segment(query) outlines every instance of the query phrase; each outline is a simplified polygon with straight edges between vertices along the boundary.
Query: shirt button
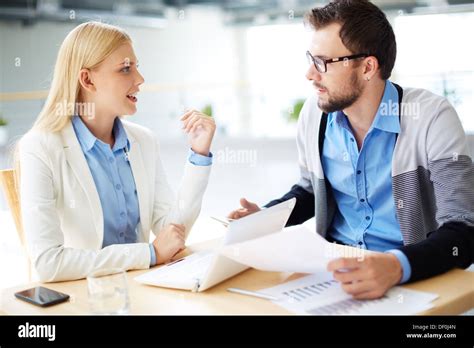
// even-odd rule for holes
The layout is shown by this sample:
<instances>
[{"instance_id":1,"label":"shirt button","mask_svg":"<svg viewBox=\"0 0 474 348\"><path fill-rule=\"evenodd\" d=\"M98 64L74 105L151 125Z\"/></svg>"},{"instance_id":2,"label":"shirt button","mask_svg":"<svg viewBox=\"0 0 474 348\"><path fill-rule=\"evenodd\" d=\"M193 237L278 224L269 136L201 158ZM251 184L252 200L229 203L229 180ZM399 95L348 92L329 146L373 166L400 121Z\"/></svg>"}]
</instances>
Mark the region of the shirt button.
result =
<instances>
[{"instance_id":1,"label":"shirt button","mask_svg":"<svg viewBox=\"0 0 474 348\"><path fill-rule=\"evenodd\" d=\"M117 190L120 190L121 189L121 185L119 184L118 184L115 186Z\"/></svg>"},{"instance_id":2,"label":"shirt button","mask_svg":"<svg viewBox=\"0 0 474 348\"><path fill-rule=\"evenodd\" d=\"M361 170L357 170L357 174L361 174Z\"/></svg>"},{"instance_id":3,"label":"shirt button","mask_svg":"<svg viewBox=\"0 0 474 348\"><path fill-rule=\"evenodd\" d=\"M349 141L354 142L354 139L352 138L349 139L351 140Z\"/></svg>"},{"instance_id":4,"label":"shirt button","mask_svg":"<svg viewBox=\"0 0 474 348\"><path fill-rule=\"evenodd\" d=\"M366 216L365 218L366 220L370 220L370 216Z\"/></svg>"},{"instance_id":5,"label":"shirt button","mask_svg":"<svg viewBox=\"0 0 474 348\"><path fill-rule=\"evenodd\" d=\"M125 215L124 211L123 213L122 211L120 214L121 217L124 217Z\"/></svg>"},{"instance_id":6,"label":"shirt button","mask_svg":"<svg viewBox=\"0 0 474 348\"><path fill-rule=\"evenodd\" d=\"M364 243L361 241L359 241L358 244L361 245Z\"/></svg>"},{"instance_id":7,"label":"shirt button","mask_svg":"<svg viewBox=\"0 0 474 348\"><path fill-rule=\"evenodd\" d=\"M124 235L124 233L122 231L120 234L120 237L123 237Z\"/></svg>"},{"instance_id":8,"label":"shirt button","mask_svg":"<svg viewBox=\"0 0 474 348\"><path fill-rule=\"evenodd\" d=\"M365 199L360 199L360 202L365 202Z\"/></svg>"}]
</instances>

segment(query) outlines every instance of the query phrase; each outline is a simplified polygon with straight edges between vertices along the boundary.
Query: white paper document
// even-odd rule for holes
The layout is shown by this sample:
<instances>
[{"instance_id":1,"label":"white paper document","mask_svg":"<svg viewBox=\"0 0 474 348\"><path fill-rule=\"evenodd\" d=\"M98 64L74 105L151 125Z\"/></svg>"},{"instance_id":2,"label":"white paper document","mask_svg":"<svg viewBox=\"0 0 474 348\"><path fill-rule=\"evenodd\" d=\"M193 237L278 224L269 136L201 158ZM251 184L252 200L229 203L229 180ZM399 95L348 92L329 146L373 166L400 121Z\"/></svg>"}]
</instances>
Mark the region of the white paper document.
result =
<instances>
[{"instance_id":1,"label":"white paper document","mask_svg":"<svg viewBox=\"0 0 474 348\"><path fill-rule=\"evenodd\" d=\"M439 296L436 294L416 291L399 287L394 287L388 291L384 297L374 300L356 300L342 290L340 283L333 279L331 273L327 272L319 272L314 274L281 284L277 286L260 290L260 292L277 297L279 300L272 302L284 308L290 312L298 314L329 315L408 315L418 313L433 307L431 302Z\"/></svg>"},{"instance_id":2,"label":"white paper document","mask_svg":"<svg viewBox=\"0 0 474 348\"><path fill-rule=\"evenodd\" d=\"M255 239L229 245L222 247L219 252L229 258L253 268L265 271L287 272L310 273L325 271L328 262L333 259L341 257L361 257L370 252L362 249L343 246L328 242L322 237L313 231L309 230L306 226L301 225L286 228L281 232L271 234Z\"/></svg>"}]
</instances>

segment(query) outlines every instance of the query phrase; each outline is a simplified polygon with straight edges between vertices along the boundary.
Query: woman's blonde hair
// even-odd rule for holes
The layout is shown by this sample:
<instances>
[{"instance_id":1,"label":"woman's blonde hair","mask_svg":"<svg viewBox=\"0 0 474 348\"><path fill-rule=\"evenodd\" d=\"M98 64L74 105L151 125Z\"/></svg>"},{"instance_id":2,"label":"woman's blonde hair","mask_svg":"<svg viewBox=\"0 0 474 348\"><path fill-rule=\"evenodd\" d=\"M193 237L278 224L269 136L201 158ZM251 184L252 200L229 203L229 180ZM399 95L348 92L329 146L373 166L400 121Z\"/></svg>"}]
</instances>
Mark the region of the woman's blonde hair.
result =
<instances>
[{"instance_id":1,"label":"woman's blonde hair","mask_svg":"<svg viewBox=\"0 0 474 348\"><path fill-rule=\"evenodd\" d=\"M50 90L46 102L34 124L32 129L54 132L62 130L68 123L75 112L80 95L79 73L81 69L93 69L99 65L115 50L124 43L131 42L129 35L122 29L108 24L97 22L86 22L73 29L67 36L60 47L57 58Z\"/></svg>"}]
</instances>

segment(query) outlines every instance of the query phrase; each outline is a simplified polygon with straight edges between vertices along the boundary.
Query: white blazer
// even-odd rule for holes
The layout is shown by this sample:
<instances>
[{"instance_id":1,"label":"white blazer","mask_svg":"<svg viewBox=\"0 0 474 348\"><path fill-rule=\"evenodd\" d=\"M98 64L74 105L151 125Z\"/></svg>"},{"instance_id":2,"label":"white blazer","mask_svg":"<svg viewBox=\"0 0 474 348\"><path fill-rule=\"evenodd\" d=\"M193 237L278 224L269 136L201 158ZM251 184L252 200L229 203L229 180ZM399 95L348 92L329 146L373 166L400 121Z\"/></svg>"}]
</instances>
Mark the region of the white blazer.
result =
<instances>
[{"instance_id":1,"label":"white blazer","mask_svg":"<svg viewBox=\"0 0 474 348\"><path fill-rule=\"evenodd\" d=\"M111 245L102 249L104 222L100 199L92 176L71 122L61 131L56 133L33 131L28 132L20 141L21 188L20 193L23 225L31 259L40 278L43 282L70 280L83 278L96 268L144 269L149 267L151 259L149 245L150 230L156 235L165 225L172 222L185 224L188 233L199 214L203 196L208 182L211 166L196 166L188 162L186 163L179 191L175 197L167 182L159 153L159 147L156 137L150 130L130 122L122 121L131 145L129 158L136 185L140 215L140 222L137 228L138 238L137 243Z\"/></svg>"}]
</instances>

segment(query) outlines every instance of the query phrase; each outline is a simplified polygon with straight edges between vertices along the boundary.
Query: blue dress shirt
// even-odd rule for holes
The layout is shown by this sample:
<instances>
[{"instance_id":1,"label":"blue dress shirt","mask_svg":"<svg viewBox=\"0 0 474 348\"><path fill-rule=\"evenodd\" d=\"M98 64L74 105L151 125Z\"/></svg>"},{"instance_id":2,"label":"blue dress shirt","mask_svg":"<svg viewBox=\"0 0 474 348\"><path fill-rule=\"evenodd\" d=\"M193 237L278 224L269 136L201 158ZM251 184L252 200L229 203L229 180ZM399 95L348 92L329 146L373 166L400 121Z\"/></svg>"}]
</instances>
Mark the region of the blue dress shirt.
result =
<instances>
[{"instance_id":1,"label":"blue dress shirt","mask_svg":"<svg viewBox=\"0 0 474 348\"><path fill-rule=\"evenodd\" d=\"M117 117L114 122L113 131L115 142L112 148L94 136L78 116L73 116L72 125L93 177L102 207L104 222L104 235L102 247L116 244L133 243L137 242L137 226L140 220L137 192L132 170L127 156L131 146L121 120ZM197 154L191 150L188 159L193 165L212 165L212 153L208 157ZM156 265L156 254L152 243L150 243L151 265Z\"/></svg>"},{"instance_id":2,"label":"blue dress shirt","mask_svg":"<svg viewBox=\"0 0 474 348\"><path fill-rule=\"evenodd\" d=\"M394 254L400 262L403 270L402 283L409 279L411 272L410 264L405 254L399 250L393 249L403 245L400 227L397 219L392 190L392 157L397 135L400 131L400 124L398 110L392 106L398 105L398 93L395 87L391 82L387 81L382 99L372 124L359 151L356 141L346 115L341 110L328 114L328 120L323 149L322 160L325 175L331 185L336 204L338 208L328 232L330 237L345 244L376 251L387 251Z\"/></svg>"}]
</instances>

